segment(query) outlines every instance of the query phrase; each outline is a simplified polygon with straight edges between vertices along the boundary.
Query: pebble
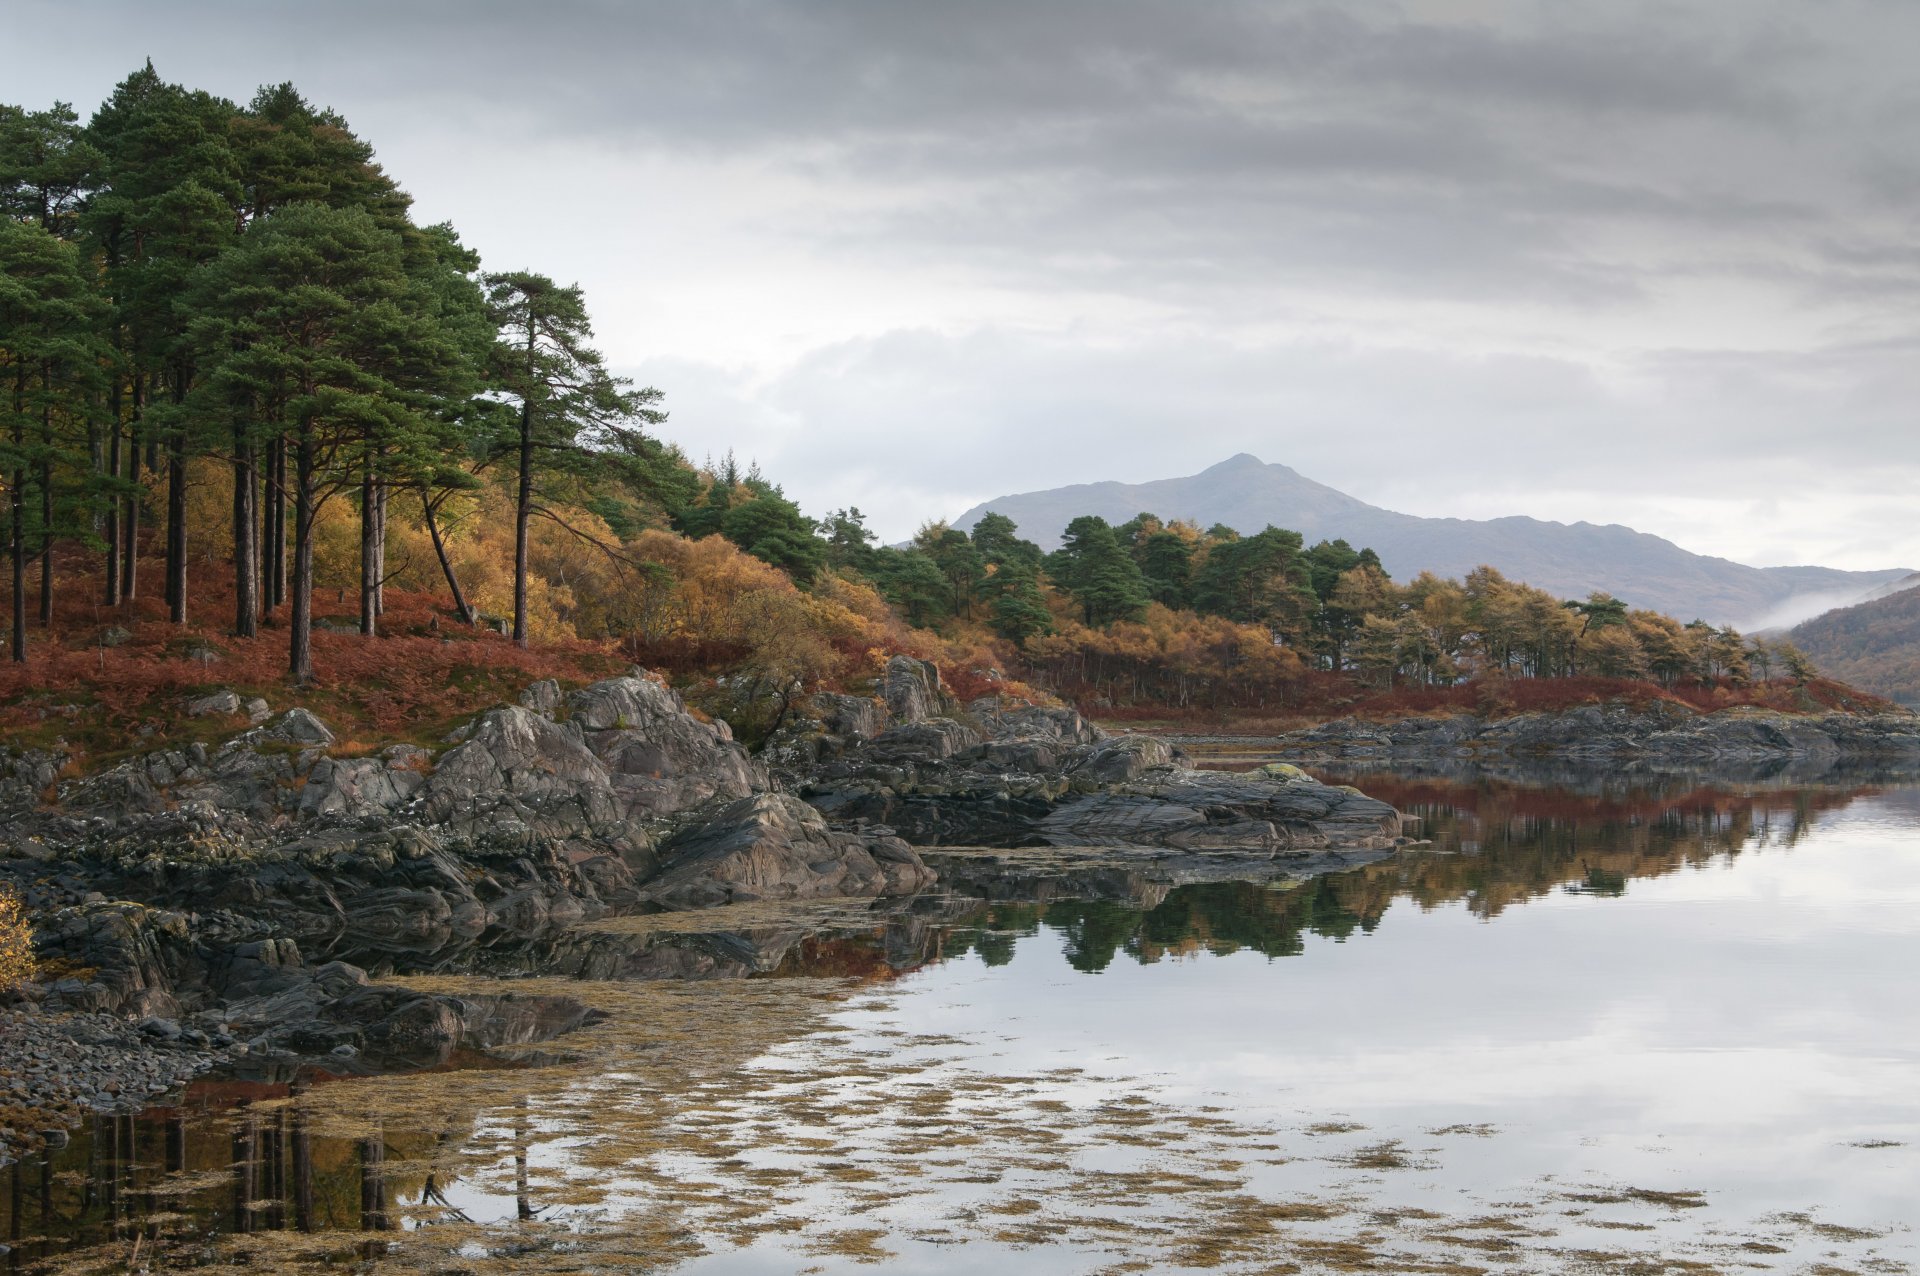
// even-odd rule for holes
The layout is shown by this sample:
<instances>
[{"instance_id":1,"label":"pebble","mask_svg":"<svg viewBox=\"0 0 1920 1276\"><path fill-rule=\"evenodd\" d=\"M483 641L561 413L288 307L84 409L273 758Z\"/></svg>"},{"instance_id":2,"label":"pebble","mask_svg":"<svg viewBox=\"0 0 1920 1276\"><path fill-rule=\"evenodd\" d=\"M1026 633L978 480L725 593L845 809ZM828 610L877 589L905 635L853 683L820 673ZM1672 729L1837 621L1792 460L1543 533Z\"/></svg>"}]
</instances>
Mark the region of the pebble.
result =
<instances>
[{"instance_id":1,"label":"pebble","mask_svg":"<svg viewBox=\"0 0 1920 1276\"><path fill-rule=\"evenodd\" d=\"M137 1021L101 1013L49 1013L32 1008L0 1010L0 1106L7 1118L0 1122L0 1165L46 1146L58 1147L66 1141L65 1129L91 1112L138 1111L154 1097L174 1089L222 1062L228 1052L211 1047L203 1033L183 1033L176 1022L155 1018ZM39 1134L21 1129L22 1125L38 1128Z\"/></svg>"}]
</instances>

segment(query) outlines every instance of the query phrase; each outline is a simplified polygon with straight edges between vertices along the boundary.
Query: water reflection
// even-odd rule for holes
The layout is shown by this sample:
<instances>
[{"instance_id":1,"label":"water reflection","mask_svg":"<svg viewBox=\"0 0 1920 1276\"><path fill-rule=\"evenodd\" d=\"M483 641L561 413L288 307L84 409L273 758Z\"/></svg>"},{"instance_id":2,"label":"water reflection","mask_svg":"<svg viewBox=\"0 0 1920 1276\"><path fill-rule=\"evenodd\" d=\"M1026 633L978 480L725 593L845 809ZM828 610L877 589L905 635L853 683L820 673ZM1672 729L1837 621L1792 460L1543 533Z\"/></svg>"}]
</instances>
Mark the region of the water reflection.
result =
<instances>
[{"instance_id":1,"label":"water reflection","mask_svg":"<svg viewBox=\"0 0 1920 1276\"><path fill-rule=\"evenodd\" d=\"M1698 1195L1724 1236L1743 1217L1785 1218L1842 1194L1881 1222L1911 1166L1912 1103L1888 1095L1889 1078L1920 1049L1893 985L1865 977L1913 956L1920 854L1920 788L1867 779L1784 787L1693 775L1590 774L1568 785L1510 772L1340 774L1418 818L1430 846L1297 882L1256 866L1249 879L1195 880L1191 863L1119 862L1081 873L1014 855L968 862L945 894L751 918L681 919L676 929L582 932L486 959L498 969L687 988L715 1013L743 991L829 978L874 991L873 1008L768 1032L717 1062L661 1054L639 1015L600 1071L515 1084L514 1073L449 1071L441 1103L403 1104L356 1121L338 1095L399 1082L270 1076L199 1085L181 1106L91 1122L63 1150L3 1171L8 1268L28 1272L70 1250L102 1247L124 1266L137 1245L157 1266L211 1261L213 1238L313 1232L316 1255L366 1259L427 1228L473 1243L473 1225L588 1227L603 1200L646 1201L709 1175L724 1186L657 1234L663 1260L718 1237L754 1191L792 1218L732 1226L760 1258L726 1270L791 1270L781 1237L848 1206L835 1187L876 1174L929 1195L925 1211L943 1217L1019 1166L1037 1199L1070 1187L1034 1145L998 1158L965 1150L988 1122L977 1114L931 1133L933 1080L954 1072L954 1092L986 1093L997 1071L1038 1110L1005 1125L1064 1148L1086 1132L1048 1113L1117 1113L1082 1153L1101 1166L1136 1141L1147 1158L1172 1156L1173 1136L1152 1132L1113 1097L1147 1075L1242 1121L1296 1122L1291 1145L1205 1205L1308 1194L1345 1175L1357 1203L1288 1204L1289 1218L1363 1219L1432 1205L1435 1192L1561 1201L1561 1230L1594 1199L1669 1201ZM1029 1270L1058 1270L961 1229L912 1253L926 1270L955 1270L960 1247ZM1838 1243L1819 1221L1736 1237L1806 1258ZM777 1104L761 1071L790 1048L825 1058ZM1793 1114L1792 1163L1768 1163L1774 1111ZM879 1128L901 1151L895 1160L854 1149L846 1130ZM1700 1226L1622 1217L1590 1224L1682 1237ZM659 1107L618 1118L643 1076ZM1189 1183L1228 1182L1219 1164L1261 1164L1241 1148ZM1446 1179L1431 1134L1521 1128L1500 1138L1447 1134ZM1700 1181L1657 1178L1681 1159ZM701 1121L668 1137L686 1103ZM1294 1145L1349 1141L1319 1158ZM1503 941L1469 942L1461 921ZM1628 1184L1598 1192L1579 1174ZM1108 1079L1077 1075L1097 1057ZM1244 1147L1281 1148L1267 1133Z\"/></svg>"}]
</instances>

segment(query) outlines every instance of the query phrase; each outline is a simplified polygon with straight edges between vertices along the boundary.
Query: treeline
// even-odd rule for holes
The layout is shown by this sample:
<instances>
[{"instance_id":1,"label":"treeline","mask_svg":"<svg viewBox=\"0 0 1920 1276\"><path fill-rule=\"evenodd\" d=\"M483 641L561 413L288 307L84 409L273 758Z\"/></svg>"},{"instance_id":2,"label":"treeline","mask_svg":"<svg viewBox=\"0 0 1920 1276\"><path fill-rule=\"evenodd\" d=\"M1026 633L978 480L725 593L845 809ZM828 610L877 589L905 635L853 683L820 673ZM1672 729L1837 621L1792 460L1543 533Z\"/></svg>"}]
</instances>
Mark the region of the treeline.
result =
<instances>
[{"instance_id":1,"label":"treeline","mask_svg":"<svg viewBox=\"0 0 1920 1276\"><path fill-rule=\"evenodd\" d=\"M195 496L222 470L233 633L248 638L275 612L287 630L289 672L309 678L316 542L344 506L358 523L355 568L362 632L377 633L390 571L387 549L395 517L423 526L458 613L472 617L441 523L489 485L508 491L513 541L511 633L527 641L530 525L549 518L583 535L695 497L699 483L682 458L642 432L662 419L657 394L610 375L595 349L581 291L528 271L484 272L450 225L416 226L408 198L339 115L308 103L290 84L263 88L246 106L162 80L150 64L126 78L84 125L65 103L43 110L0 106L0 458L11 581L10 658L27 659L29 577L37 575L38 622L52 625L63 548L97 555L98 602L118 608L149 591L142 558L159 556L168 619L188 623L190 542L213 516ZM604 516L592 527L570 516L583 509Z\"/></svg>"},{"instance_id":2,"label":"treeline","mask_svg":"<svg viewBox=\"0 0 1920 1276\"><path fill-rule=\"evenodd\" d=\"M1804 685L1816 670L1791 642L1747 638L1735 630L1633 608L1607 593L1566 601L1482 567L1458 582L1424 573L1403 585L1392 580L1373 551L1333 539L1307 547L1298 533L1271 526L1248 536L1220 524L1206 529L1144 513L1118 526L1088 515L1067 525L1059 549L1045 555L1004 516L990 513L968 534L941 524L929 525L904 549L869 549L840 522L835 539L848 566L867 575L916 625L983 625L1021 650L1025 662L1046 684L1112 705L1149 703L1180 707L1281 707L1298 701L1307 675L1330 672L1371 688L1446 687L1481 678L1644 680L1664 686L1740 687L1782 676Z\"/></svg>"}]
</instances>

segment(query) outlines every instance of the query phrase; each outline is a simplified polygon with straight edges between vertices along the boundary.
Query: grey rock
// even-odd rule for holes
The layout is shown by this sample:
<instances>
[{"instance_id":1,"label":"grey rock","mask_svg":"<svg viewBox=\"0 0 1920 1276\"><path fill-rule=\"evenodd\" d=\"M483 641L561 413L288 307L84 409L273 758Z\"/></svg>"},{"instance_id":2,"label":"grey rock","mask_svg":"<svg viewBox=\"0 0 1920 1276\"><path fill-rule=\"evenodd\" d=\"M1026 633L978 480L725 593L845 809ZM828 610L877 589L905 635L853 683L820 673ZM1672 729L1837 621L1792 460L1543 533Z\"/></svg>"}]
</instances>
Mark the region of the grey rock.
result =
<instances>
[{"instance_id":1,"label":"grey rock","mask_svg":"<svg viewBox=\"0 0 1920 1276\"><path fill-rule=\"evenodd\" d=\"M563 701L563 693L558 681L551 679L544 679L530 684L523 692L518 701L520 706L551 720Z\"/></svg>"},{"instance_id":2,"label":"grey rock","mask_svg":"<svg viewBox=\"0 0 1920 1276\"><path fill-rule=\"evenodd\" d=\"M830 830L821 815L802 801L780 794L765 794L738 801L718 813L712 821L675 837L662 849L662 872L642 890L643 898L668 908L685 909L756 900L909 894L932 884L934 875L906 843L886 832L853 833Z\"/></svg>"},{"instance_id":3,"label":"grey rock","mask_svg":"<svg viewBox=\"0 0 1920 1276\"><path fill-rule=\"evenodd\" d=\"M264 698L254 697L244 702L243 709L250 723L256 725L263 723L271 716L271 707Z\"/></svg>"},{"instance_id":4,"label":"grey rock","mask_svg":"<svg viewBox=\"0 0 1920 1276\"><path fill-rule=\"evenodd\" d=\"M1122 783L1134 779L1152 769L1172 766L1176 760L1174 748L1167 742L1156 737L1129 735L1099 745L1072 771L1077 785Z\"/></svg>"},{"instance_id":5,"label":"grey rock","mask_svg":"<svg viewBox=\"0 0 1920 1276\"><path fill-rule=\"evenodd\" d=\"M241 702L239 696L231 690L222 690L187 701L185 708L186 715L195 717L218 715L235 715L241 711Z\"/></svg>"},{"instance_id":6,"label":"grey rock","mask_svg":"<svg viewBox=\"0 0 1920 1276\"><path fill-rule=\"evenodd\" d=\"M359 816L387 814L406 804L425 785L431 766L431 755L416 746L399 745L388 748L380 756L351 759L321 758L315 762L300 793L298 811L307 816L328 814Z\"/></svg>"},{"instance_id":7,"label":"grey rock","mask_svg":"<svg viewBox=\"0 0 1920 1276\"><path fill-rule=\"evenodd\" d=\"M609 771L576 733L517 705L488 712L475 722L470 738L445 753L425 787L430 813L438 820L491 808L502 798L578 798L591 810L608 810L613 796Z\"/></svg>"},{"instance_id":8,"label":"grey rock","mask_svg":"<svg viewBox=\"0 0 1920 1276\"><path fill-rule=\"evenodd\" d=\"M889 708L885 702L876 698L822 692L812 697L808 703L813 715L828 733L845 738L872 738L887 728Z\"/></svg>"},{"instance_id":9,"label":"grey rock","mask_svg":"<svg viewBox=\"0 0 1920 1276\"><path fill-rule=\"evenodd\" d=\"M896 724L916 723L951 711L953 703L942 682L937 667L930 662L918 660L905 655L896 655L889 660L880 679L880 694L886 705L892 722Z\"/></svg>"},{"instance_id":10,"label":"grey rock","mask_svg":"<svg viewBox=\"0 0 1920 1276\"><path fill-rule=\"evenodd\" d=\"M751 760L723 722L704 723L689 713L678 695L649 678L631 676L598 682L568 695L568 728L578 731L586 748L603 763L623 810L631 817L670 817L711 800L743 798L762 785Z\"/></svg>"}]
</instances>

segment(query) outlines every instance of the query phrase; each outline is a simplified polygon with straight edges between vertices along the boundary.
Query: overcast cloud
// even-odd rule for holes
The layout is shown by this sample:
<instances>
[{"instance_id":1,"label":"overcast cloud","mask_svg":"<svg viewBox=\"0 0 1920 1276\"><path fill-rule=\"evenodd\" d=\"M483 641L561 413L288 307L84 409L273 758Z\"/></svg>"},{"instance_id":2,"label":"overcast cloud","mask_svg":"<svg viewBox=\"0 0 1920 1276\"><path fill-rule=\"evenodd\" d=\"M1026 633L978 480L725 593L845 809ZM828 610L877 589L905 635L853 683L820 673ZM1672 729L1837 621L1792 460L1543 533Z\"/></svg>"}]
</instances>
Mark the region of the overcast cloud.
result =
<instances>
[{"instance_id":1,"label":"overcast cloud","mask_svg":"<svg viewBox=\"0 0 1920 1276\"><path fill-rule=\"evenodd\" d=\"M1911 73L1920 9L1908 0L1696 0L1668 3L1459 0L1388 4L822 0L647 3L101 3L10 0L8 60L0 100L92 108L147 55L164 76L245 100L258 84L289 79L371 138L426 220L452 219L493 268L535 268L585 285L609 359L667 393L670 435L691 453L753 456L812 512L859 504L889 539L999 493L1089 480L1171 477L1247 450L1376 503L1413 513L1618 521L1753 564L1920 567L1920 84Z\"/></svg>"}]
</instances>

